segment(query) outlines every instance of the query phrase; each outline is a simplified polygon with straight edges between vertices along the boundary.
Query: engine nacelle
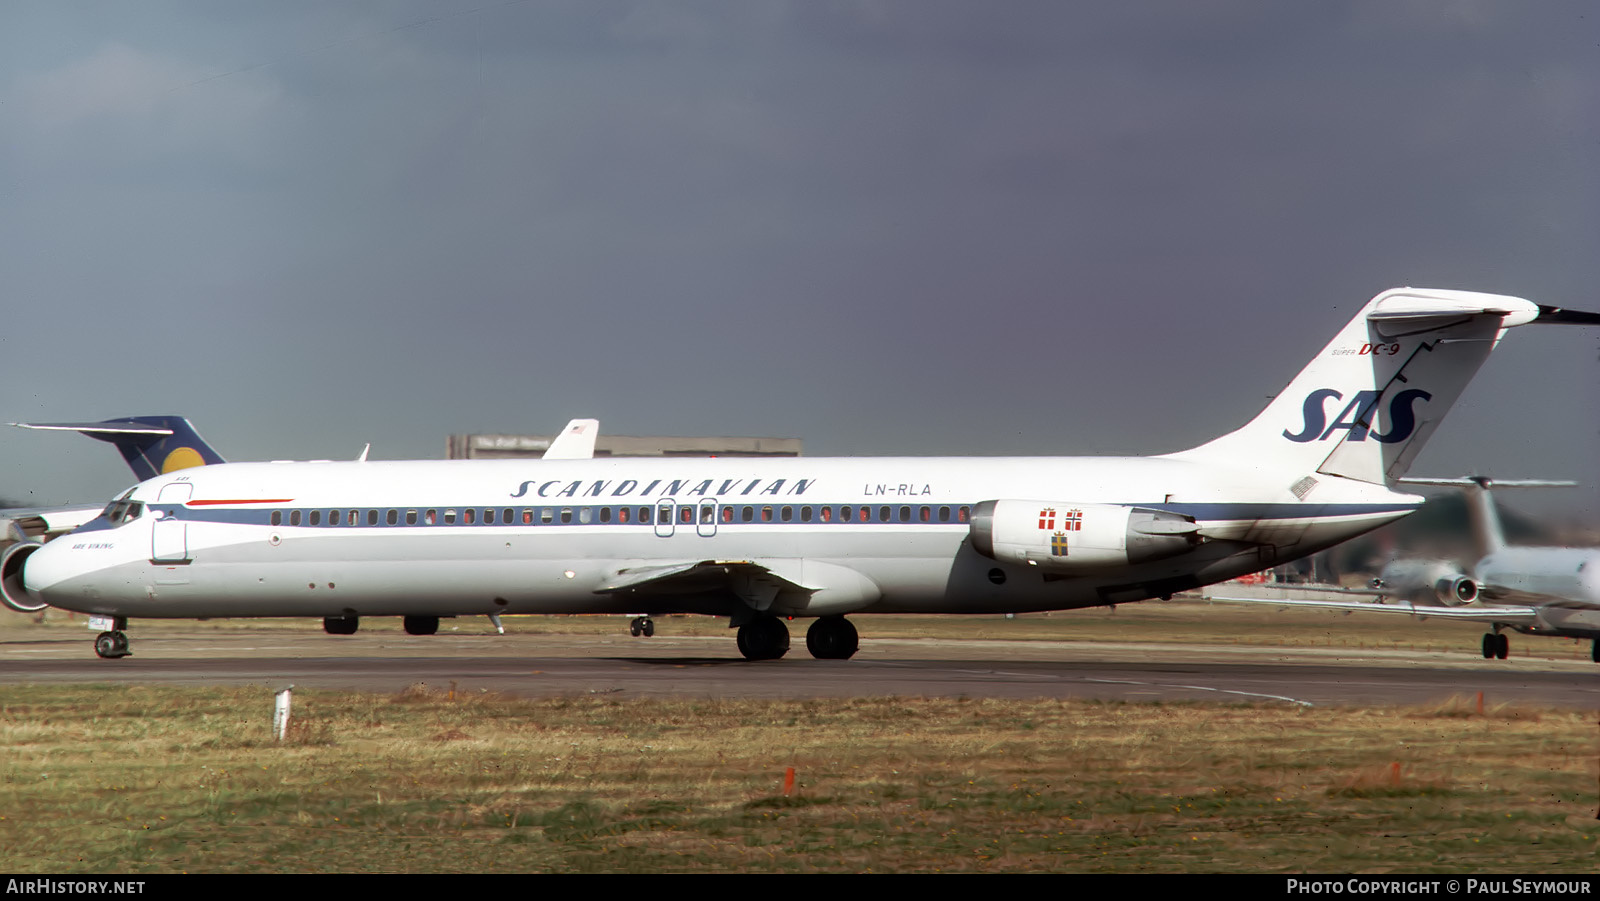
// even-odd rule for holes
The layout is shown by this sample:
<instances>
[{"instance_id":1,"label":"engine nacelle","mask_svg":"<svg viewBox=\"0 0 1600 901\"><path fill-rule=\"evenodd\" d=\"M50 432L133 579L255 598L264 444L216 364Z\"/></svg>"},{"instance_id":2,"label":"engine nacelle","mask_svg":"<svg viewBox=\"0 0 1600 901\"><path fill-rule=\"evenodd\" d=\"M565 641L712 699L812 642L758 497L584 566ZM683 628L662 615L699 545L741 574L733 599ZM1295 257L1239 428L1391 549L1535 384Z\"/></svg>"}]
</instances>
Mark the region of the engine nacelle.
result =
<instances>
[{"instance_id":1,"label":"engine nacelle","mask_svg":"<svg viewBox=\"0 0 1600 901\"><path fill-rule=\"evenodd\" d=\"M0 604L14 611L25 613L37 613L49 605L34 598L27 593L23 585L23 565L27 557L43 545L32 542L23 542L8 547L0 557Z\"/></svg>"},{"instance_id":2,"label":"engine nacelle","mask_svg":"<svg viewBox=\"0 0 1600 901\"><path fill-rule=\"evenodd\" d=\"M1430 603L1434 602L1450 607L1466 605L1476 600L1479 593L1477 583L1449 562L1424 560L1396 560L1385 566L1377 582L1377 587L1394 596L1417 602Z\"/></svg>"},{"instance_id":3,"label":"engine nacelle","mask_svg":"<svg viewBox=\"0 0 1600 901\"><path fill-rule=\"evenodd\" d=\"M973 548L983 555L1002 562L1036 566L1047 572L1068 574L1093 571L1156 560L1186 552L1201 542L1194 518L1166 511L1120 505L1078 504L1049 501L1005 499L980 502L973 509L969 534Z\"/></svg>"}]
</instances>

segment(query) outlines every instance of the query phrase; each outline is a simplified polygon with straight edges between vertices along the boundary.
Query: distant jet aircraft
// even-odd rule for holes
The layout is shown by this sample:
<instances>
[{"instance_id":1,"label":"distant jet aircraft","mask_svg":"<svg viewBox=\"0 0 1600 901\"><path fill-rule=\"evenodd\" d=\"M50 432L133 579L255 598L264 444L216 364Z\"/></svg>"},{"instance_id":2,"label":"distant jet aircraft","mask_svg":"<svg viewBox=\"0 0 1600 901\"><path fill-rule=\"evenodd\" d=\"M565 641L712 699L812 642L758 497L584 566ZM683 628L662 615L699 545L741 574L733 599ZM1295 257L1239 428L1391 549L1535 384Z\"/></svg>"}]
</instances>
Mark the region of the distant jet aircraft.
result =
<instances>
[{"instance_id":1,"label":"distant jet aircraft","mask_svg":"<svg viewBox=\"0 0 1600 901\"><path fill-rule=\"evenodd\" d=\"M1213 595L1211 600L1404 614L1490 624L1492 630L1483 636L1481 649L1484 659L1506 659L1510 653L1506 628L1525 634L1592 640L1592 659L1600 664L1600 549L1590 548L1507 546L1490 493L1491 484L1507 487L1569 485L1573 483L1523 480L1493 482L1485 477L1462 479L1404 479L1409 484L1460 486L1465 492L1474 535L1476 563L1465 570L1450 561L1401 558L1388 565L1370 589L1325 589L1338 593L1392 598L1395 602L1315 600Z\"/></svg>"},{"instance_id":2,"label":"distant jet aircraft","mask_svg":"<svg viewBox=\"0 0 1600 901\"><path fill-rule=\"evenodd\" d=\"M775 660L790 649L785 618L811 617L806 646L815 658L849 658L859 647L849 613L1020 613L1125 603L1200 587L1313 553L1410 513L1423 498L1391 489L1508 328L1532 322L1600 324L1600 314L1571 312L1500 294L1401 288L1375 296L1251 423L1199 447L1153 458L641 458L222 464L164 474L133 487L69 537L44 545L14 545L0 561L0 592L13 604L45 603L94 615L101 657L125 656L128 618L321 616L328 631L353 632L362 616L401 615L412 633L436 631L440 616L528 613L690 613L726 616L745 658Z\"/></svg>"}]
</instances>

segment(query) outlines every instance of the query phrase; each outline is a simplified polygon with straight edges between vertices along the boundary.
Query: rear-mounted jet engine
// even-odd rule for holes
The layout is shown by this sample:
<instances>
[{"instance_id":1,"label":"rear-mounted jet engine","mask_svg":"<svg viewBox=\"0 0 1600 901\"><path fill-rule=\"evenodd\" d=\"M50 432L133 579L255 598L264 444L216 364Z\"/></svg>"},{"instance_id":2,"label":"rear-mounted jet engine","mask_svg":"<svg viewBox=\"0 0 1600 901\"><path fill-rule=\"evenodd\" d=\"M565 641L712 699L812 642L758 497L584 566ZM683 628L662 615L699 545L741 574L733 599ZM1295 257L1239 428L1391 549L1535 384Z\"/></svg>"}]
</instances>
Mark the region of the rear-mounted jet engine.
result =
<instances>
[{"instance_id":1,"label":"rear-mounted jet engine","mask_svg":"<svg viewBox=\"0 0 1600 901\"><path fill-rule=\"evenodd\" d=\"M971 546L980 553L997 561L1035 566L1049 573L1072 574L1151 561L1182 554L1200 543L1199 527L1193 518L1166 511L1121 505L1084 504L1008 499L981 502L974 507L970 527Z\"/></svg>"}]
</instances>

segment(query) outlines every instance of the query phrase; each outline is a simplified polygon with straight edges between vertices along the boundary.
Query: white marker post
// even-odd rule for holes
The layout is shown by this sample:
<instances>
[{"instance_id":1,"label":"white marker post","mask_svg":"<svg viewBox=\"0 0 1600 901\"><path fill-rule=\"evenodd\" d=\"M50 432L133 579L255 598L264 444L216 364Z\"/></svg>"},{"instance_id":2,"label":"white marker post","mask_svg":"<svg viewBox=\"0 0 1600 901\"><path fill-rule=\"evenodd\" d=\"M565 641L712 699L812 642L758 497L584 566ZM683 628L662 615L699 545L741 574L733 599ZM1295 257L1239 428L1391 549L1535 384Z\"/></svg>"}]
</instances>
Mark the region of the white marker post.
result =
<instances>
[{"instance_id":1,"label":"white marker post","mask_svg":"<svg viewBox=\"0 0 1600 901\"><path fill-rule=\"evenodd\" d=\"M276 693L273 723L273 730L276 740L281 741L285 740L290 718L291 700L293 685L291 685Z\"/></svg>"}]
</instances>

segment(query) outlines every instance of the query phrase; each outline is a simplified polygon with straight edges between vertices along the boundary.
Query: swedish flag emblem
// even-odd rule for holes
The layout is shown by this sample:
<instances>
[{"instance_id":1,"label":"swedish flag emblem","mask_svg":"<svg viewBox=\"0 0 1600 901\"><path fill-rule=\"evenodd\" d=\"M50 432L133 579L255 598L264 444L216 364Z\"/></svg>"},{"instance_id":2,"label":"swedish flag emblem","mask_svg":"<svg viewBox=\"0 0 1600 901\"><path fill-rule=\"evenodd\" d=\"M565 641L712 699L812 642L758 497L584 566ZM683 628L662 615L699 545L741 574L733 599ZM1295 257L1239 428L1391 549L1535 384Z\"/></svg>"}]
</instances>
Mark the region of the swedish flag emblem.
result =
<instances>
[{"instance_id":1,"label":"swedish flag emblem","mask_svg":"<svg viewBox=\"0 0 1600 901\"><path fill-rule=\"evenodd\" d=\"M1058 531L1053 534L1051 541L1051 555L1064 557L1068 555L1068 549L1067 536L1063 531Z\"/></svg>"}]
</instances>

